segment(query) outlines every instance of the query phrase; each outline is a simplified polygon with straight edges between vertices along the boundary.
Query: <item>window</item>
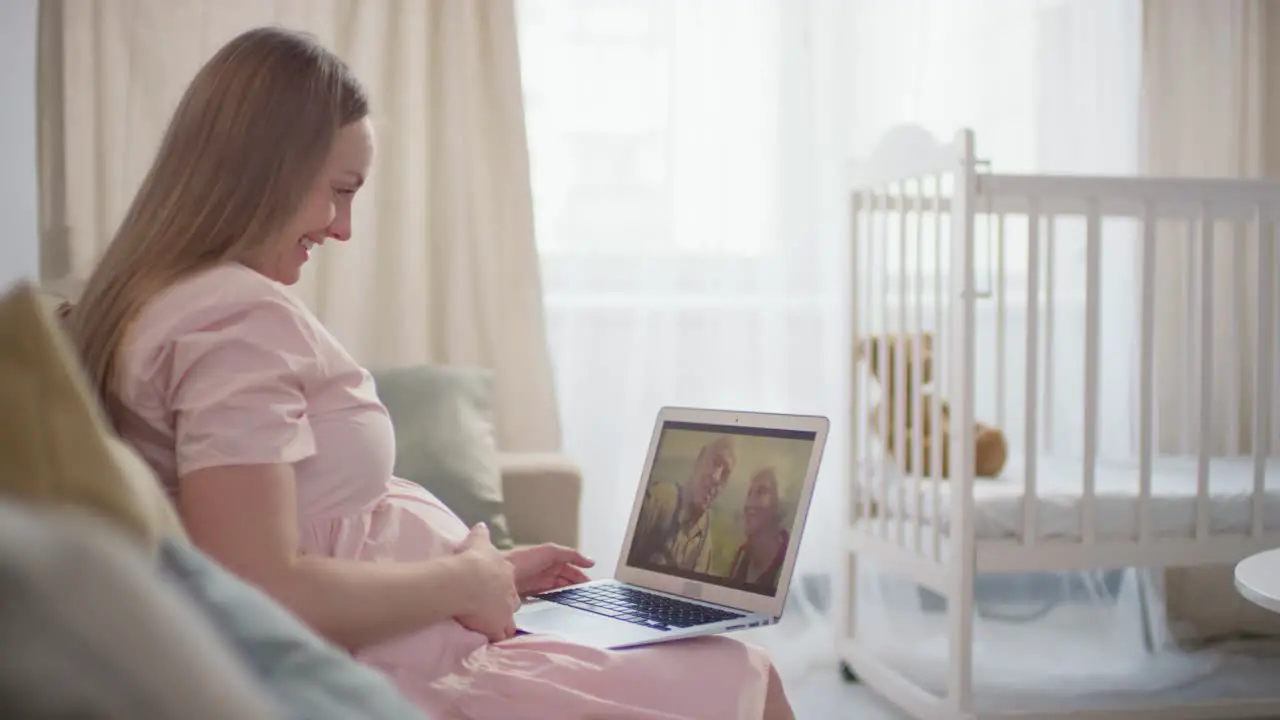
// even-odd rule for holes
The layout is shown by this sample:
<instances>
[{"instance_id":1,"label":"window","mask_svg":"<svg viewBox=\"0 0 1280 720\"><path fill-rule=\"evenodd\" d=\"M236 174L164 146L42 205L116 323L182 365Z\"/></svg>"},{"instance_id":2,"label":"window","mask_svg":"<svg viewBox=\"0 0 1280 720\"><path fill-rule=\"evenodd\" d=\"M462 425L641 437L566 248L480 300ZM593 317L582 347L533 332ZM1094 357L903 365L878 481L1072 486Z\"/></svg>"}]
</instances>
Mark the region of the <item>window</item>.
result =
<instances>
[{"instance_id":1,"label":"window","mask_svg":"<svg viewBox=\"0 0 1280 720\"><path fill-rule=\"evenodd\" d=\"M784 145L775 132L779 121L776 29L769 24L773 3L684 2L676 0L522 0L519 5L520 36L539 248L545 256L588 255L620 257L676 255L696 263L700 256L756 257L776 249L777 171Z\"/></svg>"}]
</instances>

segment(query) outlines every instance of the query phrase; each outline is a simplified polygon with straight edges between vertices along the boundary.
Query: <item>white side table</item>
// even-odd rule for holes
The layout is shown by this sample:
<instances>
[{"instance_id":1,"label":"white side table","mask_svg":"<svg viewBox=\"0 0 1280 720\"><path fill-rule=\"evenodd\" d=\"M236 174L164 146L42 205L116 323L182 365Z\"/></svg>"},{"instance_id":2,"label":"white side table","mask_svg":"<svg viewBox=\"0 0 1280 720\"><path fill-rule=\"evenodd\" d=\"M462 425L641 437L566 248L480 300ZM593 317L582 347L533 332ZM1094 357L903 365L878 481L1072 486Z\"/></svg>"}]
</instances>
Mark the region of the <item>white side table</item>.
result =
<instances>
[{"instance_id":1,"label":"white side table","mask_svg":"<svg viewBox=\"0 0 1280 720\"><path fill-rule=\"evenodd\" d=\"M1234 575L1236 588L1243 597L1260 606L1280 614L1280 549L1273 549L1253 555L1236 564Z\"/></svg>"}]
</instances>

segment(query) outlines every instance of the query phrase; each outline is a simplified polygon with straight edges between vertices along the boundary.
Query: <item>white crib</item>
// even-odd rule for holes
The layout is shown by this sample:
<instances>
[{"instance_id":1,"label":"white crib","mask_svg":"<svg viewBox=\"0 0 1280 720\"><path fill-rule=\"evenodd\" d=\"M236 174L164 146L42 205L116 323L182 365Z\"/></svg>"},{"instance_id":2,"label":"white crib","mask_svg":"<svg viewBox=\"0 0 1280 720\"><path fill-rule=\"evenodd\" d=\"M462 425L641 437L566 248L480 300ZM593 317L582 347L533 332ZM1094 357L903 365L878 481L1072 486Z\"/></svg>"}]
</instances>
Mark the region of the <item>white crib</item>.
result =
<instances>
[{"instance_id":1,"label":"white crib","mask_svg":"<svg viewBox=\"0 0 1280 720\"><path fill-rule=\"evenodd\" d=\"M835 594L839 651L848 671L912 715L921 718L975 718L972 656L975 576L979 574L1230 563L1280 542L1280 466L1276 461L1278 337L1276 224L1280 219L1280 182L1191 179L998 174L976 156L973 132L963 131L946 145L917 130L901 127L851 173L854 341L879 333L933 332L936 385L951 407L950 478L909 476L898 469L866 421L875 386L855 354L852 402L849 492L842 520L847 526ZM935 696L880 659L859 639L855 582L859 557L946 597L949 657L945 696ZM1179 363L1190 408L1211 408L1225 365L1247 369L1234 379L1252 384L1255 401L1235 415L1252 428L1238 448L1214 451L1209 436L1233 435L1206 410L1182 414L1183 452L1161 451L1155 377L1163 366L1156 335L1156 263L1162 248L1173 242L1168 227L1180 228L1194 248L1186 297L1187 361ZM1135 366L1131 369L1134 416L1129 426L1104 416L1099 358L1109 357L1102 326L1109 318L1102 302L1104 223L1128 222L1134 245ZM1280 717L1280 702L1237 698L1208 704L1072 712L1071 717ZM1257 287L1257 298L1235 315L1210 308L1223 289L1215 247L1249 237L1257 255L1240 268ZM1045 423L1061 422L1063 398L1052 368L1070 353L1080 365L1080 447L1071 452L1049 447ZM973 420L982 404L995 408L978 418L1009 431L1011 463L997 480L973 478ZM1084 287L1055 287L1054 232L1066 218L1075 223L1083 249ZM1102 459L1100 429L1131 426L1133 454L1129 462ZM1068 296L1083 309L1080 335L1055 327L1054 304ZM1213 349L1218 340L1251 336L1249 362L1225 361ZM975 316L995 314L994 336L976 340ZM1013 247L1025 253L1026 270L1010 273L1005 258ZM903 457L903 412L896 413L895 457ZM881 372L894 372L901 404L906 369L901 362ZM912 439L913 468L921 468L919 422ZM1006 418L1009 391L1016 390L1019 419ZM982 384L993 385L994 401L977 393ZM980 365L994 342L996 364ZM930 467L940 467L937 443Z\"/></svg>"}]
</instances>

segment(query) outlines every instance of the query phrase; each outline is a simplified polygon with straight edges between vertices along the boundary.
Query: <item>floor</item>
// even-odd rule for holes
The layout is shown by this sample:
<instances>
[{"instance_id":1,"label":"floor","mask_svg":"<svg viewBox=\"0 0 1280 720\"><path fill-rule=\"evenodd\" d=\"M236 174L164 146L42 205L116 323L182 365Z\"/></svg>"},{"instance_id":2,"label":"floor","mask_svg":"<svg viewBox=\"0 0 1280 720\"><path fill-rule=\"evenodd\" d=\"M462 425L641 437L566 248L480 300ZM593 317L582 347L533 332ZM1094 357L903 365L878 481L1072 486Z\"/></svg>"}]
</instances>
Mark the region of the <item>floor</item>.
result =
<instances>
[{"instance_id":1,"label":"floor","mask_svg":"<svg viewBox=\"0 0 1280 720\"><path fill-rule=\"evenodd\" d=\"M820 720L844 718L855 718L859 720L901 720L909 717L890 706L883 700L864 687L844 682L836 667L829 672L815 672L801 682L789 685L788 690L798 720Z\"/></svg>"},{"instance_id":2,"label":"floor","mask_svg":"<svg viewBox=\"0 0 1280 720\"><path fill-rule=\"evenodd\" d=\"M901 720L909 718L864 686L845 681L833 649L821 634L824 630L810 621L809 610L802 602L789 602L782 621L776 626L747 631L734 635L742 640L759 645L768 650L778 667L798 720L839 720L845 718L861 720Z\"/></svg>"},{"instance_id":3,"label":"floor","mask_svg":"<svg viewBox=\"0 0 1280 720\"><path fill-rule=\"evenodd\" d=\"M844 681L829 633L829 625L814 620L816 611L803 597L813 595L792 592L780 624L734 634L739 638L766 648L778 668L797 716L801 720L902 720L910 717L864 686ZM1148 701L1161 700L1169 704L1226 697L1274 697L1275 678L1280 675L1280 646L1264 651L1253 645L1247 654L1179 660L1167 655L1148 659L1153 675L1142 674L1142 684L1154 680L1150 694L1129 682L1139 676L1118 675L1113 690L1120 691L1126 701L1134 700L1133 692ZM1026 663L1037 654L1034 647L1010 645L1018 659L1013 661L1032 677L1063 679L1054 672L1074 648L1058 642L1052 655L1044 657L1048 664ZM1085 628L1098 629L1098 612L1088 607L1074 609L1070 606L1054 611L1055 623L1081 637L1091 637ZM1104 685L1091 685L1090 699L1110 705ZM1111 677L1110 664L1086 664L1079 660L1076 665ZM1185 676L1183 681L1165 683L1165 679ZM1122 653L1115 668L1124 668ZM1059 629L1051 637L1063 638ZM1041 642L1030 638L1022 642ZM1097 658L1096 653L1083 658ZM1041 702L1029 699L1022 702Z\"/></svg>"},{"instance_id":4,"label":"floor","mask_svg":"<svg viewBox=\"0 0 1280 720\"><path fill-rule=\"evenodd\" d=\"M784 677L784 684L798 720L837 720L843 718L862 720L902 720L910 718L862 685L845 682L836 662L826 667L810 667L800 674L787 667L784 659L780 664L780 671Z\"/></svg>"}]
</instances>

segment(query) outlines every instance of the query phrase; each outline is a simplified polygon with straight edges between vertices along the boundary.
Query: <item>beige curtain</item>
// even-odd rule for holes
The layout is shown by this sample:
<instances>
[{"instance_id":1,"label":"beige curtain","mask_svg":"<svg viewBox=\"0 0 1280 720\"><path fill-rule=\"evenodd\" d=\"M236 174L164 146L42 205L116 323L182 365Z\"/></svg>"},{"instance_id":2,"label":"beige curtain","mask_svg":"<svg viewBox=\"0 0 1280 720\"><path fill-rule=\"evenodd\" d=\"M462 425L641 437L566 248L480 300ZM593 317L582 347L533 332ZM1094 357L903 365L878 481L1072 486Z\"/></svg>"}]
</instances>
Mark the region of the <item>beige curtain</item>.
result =
<instances>
[{"instance_id":1,"label":"beige curtain","mask_svg":"<svg viewBox=\"0 0 1280 720\"><path fill-rule=\"evenodd\" d=\"M1151 0L1144 3L1142 121L1143 169L1152 175L1278 179L1280 171L1280 7L1265 0ZM1155 296L1158 320L1155 328L1157 449L1164 454L1199 452L1198 423L1202 411L1210 416L1211 435L1204 439L1212 455L1252 454L1255 403L1267 403L1271 409L1270 455L1280 453L1277 392L1261 398L1254 381L1257 326L1259 240L1241 227L1224 223L1215 228L1212 258L1213 367L1211 407L1199 408L1199 312L1190 301L1199 296L1203 247L1181 227L1161 227L1158 233ZM1232 585L1232 564L1165 569L1163 575L1166 628L1174 642L1187 647L1244 637L1280 637L1280 618L1244 600ZM1272 324L1280 317L1280 311L1271 310ZM1272 366L1272 387L1280 389Z\"/></svg>"},{"instance_id":2,"label":"beige curtain","mask_svg":"<svg viewBox=\"0 0 1280 720\"><path fill-rule=\"evenodd\" d=\"M1142 130L1144 171L1152 175L1280 179L1280 5L1264 0L1157 0L1144 3ZM1198 421L1203 411L1212 418L1208 449L1215 455L1252 453L1255 402L1269 403L1274 417L1277 396L1258 397L1255 381L1258 317L1260 240L1246 227L1222 222L1213 232L1212 270L1212 371L1211 407L1199 408L1202 241L1188 234L1185 224L1160 228L1156 264L1156 391L1157 443L1161 452L1199 452ZM1280 452L1280 418L1272 418L1270 452ZM1268 228L1263 241L1275 245L1274 228ZM1280 312L1272 309L1271 320L1280 320Z\"/></svg>"},{"instance_id":3,"label":"beige curtain","mask_svg":"<svg viewBox=\"0 0 1280 720\"><path fill-rule=\"evenodd\" d=\"M552 451L560 448L560 429L544 325L539 262L534 241L529 169L513 0L345 0L95 0L91 2L43 2L41 9L40 121L42 268L43 278L82 277L92 268L148 165L172 109L198 66L229 38L254 25L277 24L314 33L352 65L371 91L379 153L368 189L357 199L354 241L325 245L297 292L365 365L382 367L424 362L486 366L495 370L498 442L509 451Z\"/></svg>"}]
</instances>

